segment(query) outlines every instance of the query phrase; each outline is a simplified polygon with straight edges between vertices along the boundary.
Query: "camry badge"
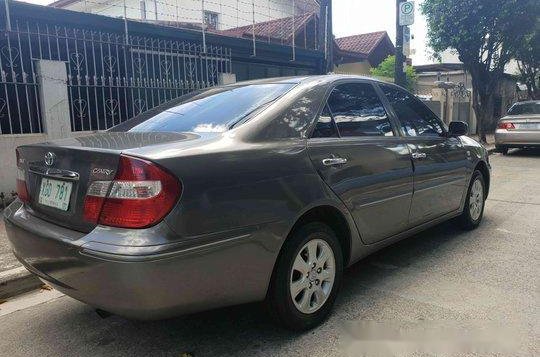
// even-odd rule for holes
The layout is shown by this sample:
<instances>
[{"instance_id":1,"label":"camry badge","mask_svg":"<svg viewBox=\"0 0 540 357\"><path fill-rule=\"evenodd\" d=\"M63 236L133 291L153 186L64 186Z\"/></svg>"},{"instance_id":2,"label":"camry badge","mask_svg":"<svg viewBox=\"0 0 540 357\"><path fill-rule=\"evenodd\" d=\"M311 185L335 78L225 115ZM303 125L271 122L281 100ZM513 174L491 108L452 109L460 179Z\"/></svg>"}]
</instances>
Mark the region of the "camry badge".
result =
<instances>
[{"instance_id":1,"label":"camry badge","mask_svg":"<svg viewBox=\"0 0 540 357\"><path fill-rule=\"evenodd\" d=\"M52 166L54 162L55 158L55 154L51 152L47 152L45 155L45 159L44 160L46 165L48 166Z\"/></svg>"}]
</instances>

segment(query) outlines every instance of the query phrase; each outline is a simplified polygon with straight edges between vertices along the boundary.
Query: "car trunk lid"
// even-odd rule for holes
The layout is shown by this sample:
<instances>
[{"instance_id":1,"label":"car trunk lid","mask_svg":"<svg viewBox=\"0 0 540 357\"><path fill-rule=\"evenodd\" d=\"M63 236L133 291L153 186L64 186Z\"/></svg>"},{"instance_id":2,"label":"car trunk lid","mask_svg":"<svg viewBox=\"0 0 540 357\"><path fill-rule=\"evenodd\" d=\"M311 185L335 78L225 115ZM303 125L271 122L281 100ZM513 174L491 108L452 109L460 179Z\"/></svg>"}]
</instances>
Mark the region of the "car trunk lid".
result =
<instances>
[{"instance_id":1,"label":"car trunk lid","mask_svg":"<svg viewBox=\"0 0 540 357\"><path fill-rule=\"evenodd\" d=\"M532 115L525 115L507 116L501 119L501 123L512 123L514 127L512 130L517 131L540 131L540 115L530 114Z\"/></svg>"},{"instance_id":2,"label":"car trunk lid","mask_svg":"<svg viewBox=\"0 0 540 357\"><path fill-rule=\"evenodd\" d=\"M114 179L122 152L135 150L174 141L180 144L194 140L198 137L192 134L172 133L117 133L104 133L85 137L66 139L40 144L28 145L17 148L18 154L18 166L23 172L29 197L27 205L32 214L46 220L65 227L84 232L90 232L97 224L84 220L84 200L90 183L94 181L108 181Z\"/></svg>"}]
</instances>

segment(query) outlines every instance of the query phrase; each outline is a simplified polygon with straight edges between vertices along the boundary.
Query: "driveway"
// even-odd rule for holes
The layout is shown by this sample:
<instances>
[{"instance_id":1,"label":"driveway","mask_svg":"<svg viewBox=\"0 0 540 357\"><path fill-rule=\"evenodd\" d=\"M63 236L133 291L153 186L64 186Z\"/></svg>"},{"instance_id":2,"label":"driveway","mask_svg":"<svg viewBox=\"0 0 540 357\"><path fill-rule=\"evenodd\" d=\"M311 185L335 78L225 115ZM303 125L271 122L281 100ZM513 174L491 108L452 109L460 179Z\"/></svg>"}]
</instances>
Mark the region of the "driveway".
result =
<instances>
[{"instance_id":1,"label":"driveway","mask_svg":"<svg viewBox=\"0 0 540 357\"><path fill-rule=\"evenodd\" d=\"M482 225L475 231L463 232L449 222L394 245L354 265L345 275L343 287L332 316L324 325L312 331L299 334L278 329L267 320L260 305L256 304L218 310L165 321L149 322L130 321L116 316L101 319L90 307L64 296L47 298L48 291L23 296L0 306L0 352L7 356L55 356L62 355L93 356L100 355L133 356L165 355L176 356L324 356L361 355L360 350L371 344L365 341L358 343L362 329L355 324L364 321L386 322L386 326L408 329L419 329L428 325L427 332L439 331L443 339L454 341L444 347L463 352L452 355L464 355L471 345L455 343L455 335L467 329L489 326L489 343L485 346L505 356L539 356L540 352L538 341L540 337L538 279L540 272L540 152L513 151L508 157L497 154L490 157L493 167L492 186ZM2 315L2 309L12 309L20 305L22 310ZM351 346L349 337L351 329L357 332ZM47 301L42 303L27 303L34 300ZM424 334L429 341L433 335Z\"/></svg>"}]
</instances>

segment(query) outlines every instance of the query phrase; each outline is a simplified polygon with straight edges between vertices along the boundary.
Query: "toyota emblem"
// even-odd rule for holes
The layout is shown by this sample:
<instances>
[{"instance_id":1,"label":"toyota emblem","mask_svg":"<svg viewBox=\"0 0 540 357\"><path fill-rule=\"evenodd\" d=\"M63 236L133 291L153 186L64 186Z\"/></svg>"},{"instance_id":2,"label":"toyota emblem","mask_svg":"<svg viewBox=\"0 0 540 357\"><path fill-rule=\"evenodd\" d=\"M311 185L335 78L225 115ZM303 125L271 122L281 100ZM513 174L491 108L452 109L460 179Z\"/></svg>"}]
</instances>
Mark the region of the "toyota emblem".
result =
<instances>
[{"instance_id":1,"label":"toyota emblem","mask_svg":"<svg viewBox=\"0 0 540 357\"><path fill-rule=\"evenodd\" d=\"M51 152L47 152L45 155L45 160L44 160L46 165L48 166L52 166L54 162L55 156L55 154Z\"/></svg>"}]
</instances>

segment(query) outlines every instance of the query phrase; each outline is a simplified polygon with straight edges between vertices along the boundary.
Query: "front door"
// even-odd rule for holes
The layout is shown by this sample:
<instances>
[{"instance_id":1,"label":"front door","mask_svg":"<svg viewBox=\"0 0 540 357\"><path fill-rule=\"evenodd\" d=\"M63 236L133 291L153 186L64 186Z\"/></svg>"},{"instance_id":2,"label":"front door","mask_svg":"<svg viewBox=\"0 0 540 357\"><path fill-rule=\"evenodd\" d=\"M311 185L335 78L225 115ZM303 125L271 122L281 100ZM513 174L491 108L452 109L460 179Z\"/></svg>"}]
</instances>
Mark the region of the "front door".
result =
<instances>
[{"instance_id":1,"label":"front door","mask_svg":"<svg viewBox=\"0 0 540 357\"><path fill-rule=\"evenodd\" d=\"M400 129L410 149L414 167L414 190L409 221L411 227L418 225L459 209L464 191L467 187L467 173L468 155L460 139L448 136L443 124L433 112L419 100L411 94L395 86L387 85L379 85L383 91L400 123Z\"/></svg>"},{"instance_id":2,"label":"front door","mask_svg":"<svg viewBox=\"0 0 540 357\"><path fill-rule=\"evenodd\" d=\"M369 244L376 242L405 230L408 224L408 217L413 189L412 167L409 148L396 134L396 128L391 122L373 85L368 82L341 83L333 89L321 114L314 132L308 142L309 155L319 174L350 210L364 242Z\"/></svg>"}]
</instances>

